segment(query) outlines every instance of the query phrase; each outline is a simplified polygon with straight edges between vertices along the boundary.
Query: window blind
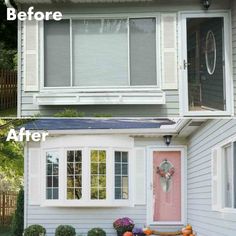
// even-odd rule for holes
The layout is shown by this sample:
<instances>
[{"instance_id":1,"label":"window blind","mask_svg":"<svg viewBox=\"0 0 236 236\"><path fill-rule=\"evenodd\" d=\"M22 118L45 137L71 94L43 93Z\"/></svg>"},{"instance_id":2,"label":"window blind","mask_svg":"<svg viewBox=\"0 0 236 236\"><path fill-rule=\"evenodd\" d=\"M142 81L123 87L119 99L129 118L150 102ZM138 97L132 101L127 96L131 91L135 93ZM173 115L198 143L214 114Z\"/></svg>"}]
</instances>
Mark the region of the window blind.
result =
<instances>
[{"instance_id":1,"label":"window blind","mask_svg":"<svg viewBox=\"0 0 236 236\"><path fill-rule=\"evenodd\" d=\"M119 19L93 19L89 20L73 20L72 24L73 58L73 86L121 86L128 85L128 57L127 20Z\"/></svg>"}]
</instances>

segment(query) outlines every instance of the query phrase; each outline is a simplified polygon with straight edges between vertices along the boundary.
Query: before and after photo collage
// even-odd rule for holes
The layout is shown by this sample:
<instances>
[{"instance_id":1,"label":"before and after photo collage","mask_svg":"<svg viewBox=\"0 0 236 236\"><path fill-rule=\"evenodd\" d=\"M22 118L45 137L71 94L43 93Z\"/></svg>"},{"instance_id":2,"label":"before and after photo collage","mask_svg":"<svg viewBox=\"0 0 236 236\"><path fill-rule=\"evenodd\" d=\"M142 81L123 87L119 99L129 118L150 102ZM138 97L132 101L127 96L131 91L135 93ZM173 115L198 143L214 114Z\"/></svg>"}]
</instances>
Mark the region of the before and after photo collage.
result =
<instances>
[{"instance_id":1,"label":"before and after photo collage","mask_svg":"<svg viewBox=\"0 0 236 236\"><path fill-rule=\"evenodd\" d=\"M0 236L192 236L236 236L236 0L4 0L0 0Z\"/></svg>"}]
</instances>

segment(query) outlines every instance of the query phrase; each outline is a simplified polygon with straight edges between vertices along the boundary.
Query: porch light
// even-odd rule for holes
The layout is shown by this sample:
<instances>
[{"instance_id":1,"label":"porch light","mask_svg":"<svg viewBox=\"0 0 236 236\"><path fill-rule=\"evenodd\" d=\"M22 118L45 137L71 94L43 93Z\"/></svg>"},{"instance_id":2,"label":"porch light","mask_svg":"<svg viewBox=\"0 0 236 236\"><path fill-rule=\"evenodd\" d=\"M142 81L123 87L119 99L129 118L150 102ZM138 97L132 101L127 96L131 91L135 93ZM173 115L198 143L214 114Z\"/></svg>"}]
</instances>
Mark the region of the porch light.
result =
<instances>
[{"instance_id":1,"label":"porch light","mask_svg":"<svg viewBox=\"0 0 236 236\"><path fill-rule=\"evenodd\" d=\"M204 9L208 10L212 2L212 0L202 0L202 2Z\"/></svg>"},{"instance_id":2,"label":"porch light","mask_svg":"<svg viewBox=\"0 0 236 236\"><path fill-rule=\"evenodd\" d=\"M163 136L165 144L168 146L170 145L172 137L172 135L166 135L164 136Z\"/></svg>"}]
</instances>

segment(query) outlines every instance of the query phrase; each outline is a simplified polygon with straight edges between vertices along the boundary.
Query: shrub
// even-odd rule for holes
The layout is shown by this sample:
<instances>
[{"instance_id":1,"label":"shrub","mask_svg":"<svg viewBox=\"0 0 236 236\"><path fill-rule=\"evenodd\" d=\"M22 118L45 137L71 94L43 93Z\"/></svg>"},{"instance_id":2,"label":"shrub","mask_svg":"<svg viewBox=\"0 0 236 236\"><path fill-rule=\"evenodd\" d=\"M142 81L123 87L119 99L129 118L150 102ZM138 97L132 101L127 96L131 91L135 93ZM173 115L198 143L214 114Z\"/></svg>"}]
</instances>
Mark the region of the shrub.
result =
<instances>
[{"instance_id":1,"label":"shrub","mask_svg":"<svg viewBox=\"0 0 236 236\"><path fill-rule=\"evenodd\" d=\"M59 225L56 229L55 236L75 236L76 234L75 228L69 225Z\"/></svg>"},{"instance_id":2,"label":"shrub","mask_svg":"<svg viewBox=\"0 0 236 236\"><path fill-rule=\"evenodd\" d=\"M14 236L22 236L24 228L24 192L23 188L21 188L18 194L17 201L17 205L13 218L11 228L11 234Z\"/></svg>"},{"instance_id":3,"label":"shrub","mask_svg":"<svg viewBox=\"0 0 236 236\"><path fill-rule=\"evenodd\" d=\"M24 236L38 236L45 235L46 233L46 229L40 225L32 225L28 227L24 230Z\"/></svg>"},{"instance_id":4,"label":"shrub","mask_svg":"<svg viewBox=\"0 0 236 236\"><path fill-rule=\"evenodd\" d=\"M99 228L94 228L88 231L88 236L106 236L106 233L103 229Z\"/></svg>"},{"instance_id":5,"label":"shrub","mask_svg":"<svg viewBox=\"0 0 236 236\"><path fill-rule=\"evenodd\" d=\"M78 110L72 109L66 108L68 109L65 109L62 111L55 114L54 113L54 117L82 117L85 115L83 114L85 113L81 112L76 111Z\"/></svg>"}]
</instances>

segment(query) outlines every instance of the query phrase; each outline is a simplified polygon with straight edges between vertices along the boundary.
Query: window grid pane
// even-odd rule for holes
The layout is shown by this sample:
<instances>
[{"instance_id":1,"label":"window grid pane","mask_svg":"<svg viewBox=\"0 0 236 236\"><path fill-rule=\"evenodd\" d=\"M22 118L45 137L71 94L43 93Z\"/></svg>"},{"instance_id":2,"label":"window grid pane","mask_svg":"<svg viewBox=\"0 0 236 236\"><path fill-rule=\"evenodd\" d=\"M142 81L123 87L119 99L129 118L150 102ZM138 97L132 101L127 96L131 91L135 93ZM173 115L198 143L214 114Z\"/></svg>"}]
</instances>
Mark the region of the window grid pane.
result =
<instances>
[{"instance_id":1,"label":"window grid pane","mask_svg":"<svg viewBox=\"0 0 236 236\"><path fill-rule=\"evenodd\" d=\"M67 199L72 200L77 199L81 199L82 197L82 151L78 150L69 150L71 151L67 151Z\"/></svg>"},{"instance_id":2,"label":"window grid pane","mask_svg":"<svg viewBox=\"0 0 236 236\"><path fill-rule=\"evenodd\" d=\"M120 152L116 151L115 154L115 199L128 199L128 176L128 152Z\"/></svg>"},{"instance_id":3,"label":"window grid pane","mask_svg":"<svg viewBox=\"0 0 236 236\"><path fill-rule=\"evenodd\" d=\"M92 149L90 158L91 160L91 172L91 199L106 199L106 151L102 150L93 150Z\"/></svg>"},{"instance_id":4,"label":"window grid pane","mask_svg":"<svg viewBox=\"0 0 236 236\"><path fill-rule=\"evenodd\" d=\"M49 200L58 199L59 197L59 158L57 153L55 152L47 152L46 155L46 199Z\"/></svg>"}]
</instances>

